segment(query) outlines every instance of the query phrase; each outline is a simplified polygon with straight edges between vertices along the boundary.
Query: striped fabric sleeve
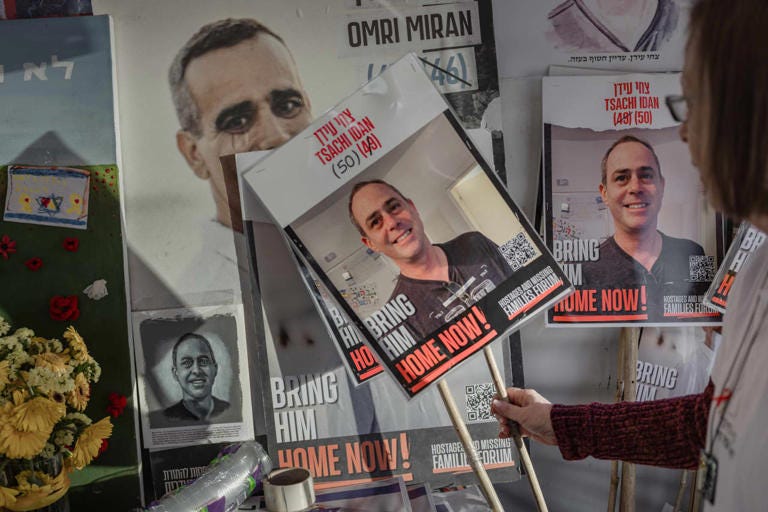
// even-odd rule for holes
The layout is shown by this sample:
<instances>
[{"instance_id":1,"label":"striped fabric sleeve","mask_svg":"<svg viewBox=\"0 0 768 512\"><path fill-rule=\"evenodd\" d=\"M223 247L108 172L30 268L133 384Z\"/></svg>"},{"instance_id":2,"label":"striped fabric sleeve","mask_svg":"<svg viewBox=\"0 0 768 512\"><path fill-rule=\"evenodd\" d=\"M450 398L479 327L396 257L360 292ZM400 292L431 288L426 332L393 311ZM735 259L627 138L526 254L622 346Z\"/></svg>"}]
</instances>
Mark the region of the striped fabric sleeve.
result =
<instances>
[{"instance_id":1,"label":"striped fabric sleeve","mask_svg":"<svg viewBox=\"0 0 768 512\"><path fill-rule=\"evenodd\" d=\"M567 460L577 460L590 456L600 459L616 459L634 463L672 468L694 469L698 466L699 454L705 443L708 417L714 387L711 380L705 391L700 394L647 402L624 402L612 404L595 403L575 406L553 405L550 416L562 457Z\"/></svg>"}]
</instances>

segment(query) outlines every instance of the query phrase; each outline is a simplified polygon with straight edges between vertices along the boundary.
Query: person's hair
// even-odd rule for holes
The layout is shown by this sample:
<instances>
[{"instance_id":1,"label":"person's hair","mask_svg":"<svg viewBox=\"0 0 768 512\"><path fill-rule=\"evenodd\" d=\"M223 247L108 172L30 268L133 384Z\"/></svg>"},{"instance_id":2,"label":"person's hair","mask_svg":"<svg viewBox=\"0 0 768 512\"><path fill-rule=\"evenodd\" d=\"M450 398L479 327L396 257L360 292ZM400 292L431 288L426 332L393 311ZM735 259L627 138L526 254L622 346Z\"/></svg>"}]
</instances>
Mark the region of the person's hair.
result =
<instances>
[{"instance_id":1,"label":"person's hair","mask_svg":"<svg viewBox=\"0 0 768 512\"><path fill-rule=\"evenodd\" d=\"M373 184L378 184L386 186L398 195L404 200L408 200L408 198L400 192L397 188L383 180L379 179L373 179L371 180L363 181L356 183L349 194L348 205L348 212L350 220L362 236L367 236L364 230L354 217L352 209L353 199L356 194L364 187Z\"/></svg>"},{"instance_id":2,"label":"person's hair","mask_svg":"<svg viewBox=\"0 0 768 512\"><path fill-rule=\"evenodd\" d=\"M633 142L641 144L650 151L655 161L660 178L663 177L659 160L653 147L646 141L632 135L624 135L613 143L608 149L601 160L601 183L606 186L607 180L607 161L610 155L616 147L622 144Z\"/></svg>"},{"instance_id":3,"label":"person's hair","mask_svg":"<svg viewBox=\"0 0 768 512\"><path fill-rule=\"evenodd\" d=\"M211 356L212 362L216 364L215 356L211 345L207 338L199 334L195 333L185 333L177 340L172 349L172 362L174 367L176 367L176 359L178 348L183 342L193 339L200 340L206 345Z\"/></svg>"},{"instance_id":4,"label":"person's hair","mask_svg":"<svg viewBox=\"0 0 768 512\"><path fill-rule=\"evenodd\" d=\"M197 106L192 96L185 78L185 73L191 61L213 50L232 47L242 42L254 38L260 34L266 34L275 38L285 46L284 40L266 26L255 19L233 19L229 18L210 23L200 28L177 53L170 67L168 77L173 101L181 128L197 137L201 135L200 116Z\"/></svg>"},{"instance_id":5,"label":"person's hair","mask_svg":"<svg viewBox=\"0 0 768 512\"><path fill-rule=\"evenodd\" d=\"M768 65L768 3L764 0L699 0L691 11L686 57L686 79L699 85L700 96L688 99L696 117L696 152L694 156L705 188L714 207L737 220L748 218L751 214L768 214Z\"/></svg>"}]
</instances>

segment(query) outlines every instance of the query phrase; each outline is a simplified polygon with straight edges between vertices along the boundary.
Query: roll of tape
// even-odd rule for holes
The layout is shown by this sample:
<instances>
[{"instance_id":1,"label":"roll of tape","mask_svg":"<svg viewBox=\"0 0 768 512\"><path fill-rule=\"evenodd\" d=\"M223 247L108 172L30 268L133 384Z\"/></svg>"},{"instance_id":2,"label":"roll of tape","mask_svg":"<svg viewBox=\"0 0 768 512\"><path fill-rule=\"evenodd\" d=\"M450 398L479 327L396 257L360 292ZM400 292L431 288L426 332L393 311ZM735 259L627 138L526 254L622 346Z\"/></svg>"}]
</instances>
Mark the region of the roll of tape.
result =
<instances>
[{"instance_id":1,"label":"roll of tape","mask_svg":"<svg viewBox=\"0 0 768 512\"><path fill-rule=\"evenodd\" d=\"M272 471L264 482L264 493L267 510L271 512L299 512L311 506L315 500L312 477L309 471L303 468L284 468Z\"/></svg>"}]
</instances>

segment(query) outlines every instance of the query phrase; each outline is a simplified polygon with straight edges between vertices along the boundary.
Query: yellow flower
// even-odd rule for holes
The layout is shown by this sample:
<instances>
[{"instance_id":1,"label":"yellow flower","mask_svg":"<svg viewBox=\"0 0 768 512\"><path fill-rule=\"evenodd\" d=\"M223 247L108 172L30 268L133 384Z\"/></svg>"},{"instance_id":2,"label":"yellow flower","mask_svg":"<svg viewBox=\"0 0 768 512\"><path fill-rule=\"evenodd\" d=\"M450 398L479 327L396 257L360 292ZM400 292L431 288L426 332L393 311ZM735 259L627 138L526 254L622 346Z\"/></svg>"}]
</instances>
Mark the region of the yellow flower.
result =
<instances>
[{"instance_id":1,"label":"yellow flower","mask_svg":"<svg viewBox=\"0 0 768 512\"><path fill-rule=\"evenodd\" d=\"M15 429L11 423L3 422L0 426L0 452L8 458L31 458L38 454L44 447L51 432L26 432Z\"/></svg>"},{"instance_id":2,"label":"yellow flower","mask_svg":"<svg viewBox=\"0 0 768 512\"><path fill-rule=\"evenodd\" d=\"M41 345L45 345L47 341L45 338L37 336L35 336L31 338L30 342L36 344Z\"/></svg>"},{"instance_id":3,"label":"yellow flower","mask_svg":"<svg viewBox=\"0 0 768 512\"><path fill-rule=\"evenodd\" d=\"M70 370L67 364L70 359L68 355L64 354L58 354L51 352L43 352L43 353L33 356L34 364L36 366L48 368L57 373L65 374Z\"/></svg>"},{"instance_id":4,"label":"yellow flower","mask_svg":"<svg viewBox=\"0 0 768 512\"><path fill-rule=\"evenodd\" d=\"M4 507L15 504L16 500L15 496L17 496L20 492L14 489L0 486L0 507Z\"/></svg>"},{"instance_id":5,"label":"yellow flower","mask_svg":"<svg viewBox=\"0 0 768 512\"><path fill-rule=\"evenodd\" d=\"M9 377L10 373L10 364L8 360L0 361L0 390L1 392L10 381Z\"/></svg>"},{"instance_id":6,"label":"yellow flower","mask_svg":"<svg viewBox=\"0 0 768 512\"><path fill-rule=\"evenodd\" d=\"M17 487L20 492L27 493L38 492L47 494L51 492L53 480L50 476L40 471L25 470L20 472L16 475Z\"/></svg>"},{"instance_id":7,"label":"yellow flower","mask_svg":"<svg viewBox=\"0 0 768 512\"><path fill-rule=\"evenodd\" d=\"M83 373L78 373L75 378L75 387L71 392L67 394L67 402L73 407L79 411L84 411L90 398L90 385Z\"/></svg>"},{"instance_id":8,"label":"yellow flower","mask_svg":"<svg viewBox=\"0 0 768 512\"><path fill-rule=\"evenodd\" d=\"M18 405L26 401L29 396L29 392L25 389L15 389L12 393L12 399L14 405Z\"/></svg>"},{"instance_id":9,"label":"yellow flower","mask_svg":"<svg viewBox=\"0 0 768 512\"><path fill-rule=\"evenodd\" d=\"M18 430L28 432L42 432L49 436L56 422L66 414L66 409L65 405L50 399L38 396L14 406L9 413L9 420L14 427Z\"/></svg>"},{"instance_id":10,"label":"yellow flower","mask_svg":"<svg viewBox=\"0 0 768 512\"><path fill-rule=\"evenodd\" d=\"M83 339L77 331L72 326L68 327L63 336L69 342L69 354L76 360L82 362L87 361L88 357L88 352L87 347Z\"/></svg>"},{"instance_id":11,"label":"yellow flower","mask_svg":"<svg viewBox=\"0 0 768 512\"><path fill-rule=\"evenodd\" d=\"M93 458L97 456L103 440L111 435L113 427L108 416L101 420L86 427L82 432L76 442L72 454L72 465L77 469L81 469L92 461Z\"/></svg>"}]
</instances>

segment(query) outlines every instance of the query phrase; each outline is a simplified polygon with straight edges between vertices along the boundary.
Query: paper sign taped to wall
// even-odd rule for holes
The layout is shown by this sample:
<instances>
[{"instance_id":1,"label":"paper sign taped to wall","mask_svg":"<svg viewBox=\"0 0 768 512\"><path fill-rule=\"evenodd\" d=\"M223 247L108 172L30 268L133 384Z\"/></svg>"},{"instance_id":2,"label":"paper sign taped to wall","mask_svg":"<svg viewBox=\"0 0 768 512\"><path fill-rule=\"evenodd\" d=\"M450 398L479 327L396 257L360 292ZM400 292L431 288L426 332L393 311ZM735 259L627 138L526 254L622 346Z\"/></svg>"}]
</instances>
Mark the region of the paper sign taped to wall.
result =
<instances>
[{"instance_id":1,"label":"paper sign taped to wall","mask_svg":"<svg viewBox=\"0 0 768 512\"><path fill-rule=\"evenodd\" d=\"M87 228L88 212L88 200L90 181L90 173L84 170L65 167L42 167L8 166L8 186L4 214L5 221L74 228L83 230Z\"/></svg>"}]
</instances>

